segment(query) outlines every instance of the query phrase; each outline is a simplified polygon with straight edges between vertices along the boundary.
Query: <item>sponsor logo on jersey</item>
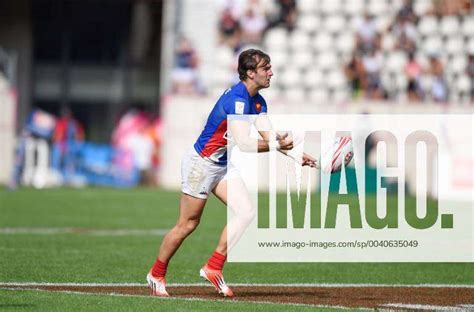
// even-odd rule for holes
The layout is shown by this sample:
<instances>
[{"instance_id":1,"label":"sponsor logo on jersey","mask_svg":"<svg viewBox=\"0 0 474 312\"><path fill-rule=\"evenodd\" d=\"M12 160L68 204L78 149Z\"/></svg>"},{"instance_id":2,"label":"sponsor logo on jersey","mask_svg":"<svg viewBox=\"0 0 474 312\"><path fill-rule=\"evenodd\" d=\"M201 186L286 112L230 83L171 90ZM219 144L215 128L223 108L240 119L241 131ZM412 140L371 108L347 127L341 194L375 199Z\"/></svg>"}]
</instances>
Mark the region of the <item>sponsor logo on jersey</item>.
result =
<instances>
[{"instance_id":1,"label":"sponsor logo on jersey","mask_svg":"<svg viewBox=\"0 0 474 312\"><path fill-rule=\"evenodd\" d=\"M238 114L244 114L244 110L245 104L244 102L236 101L235 104L235 113Z\"/></svg>"}]
</instances>

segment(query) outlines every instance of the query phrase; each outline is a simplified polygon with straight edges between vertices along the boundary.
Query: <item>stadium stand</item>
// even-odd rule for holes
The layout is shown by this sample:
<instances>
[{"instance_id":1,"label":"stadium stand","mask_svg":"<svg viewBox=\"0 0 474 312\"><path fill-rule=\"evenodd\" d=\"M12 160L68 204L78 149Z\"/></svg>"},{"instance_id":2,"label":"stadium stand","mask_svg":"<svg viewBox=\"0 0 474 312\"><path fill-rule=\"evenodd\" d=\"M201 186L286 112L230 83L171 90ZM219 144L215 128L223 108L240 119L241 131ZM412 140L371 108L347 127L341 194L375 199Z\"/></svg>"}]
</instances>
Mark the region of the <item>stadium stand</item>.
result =
<instances>
[{"instance_id":1,"label":"stadium stand","mask_svg":"<svg viewBox=\"0 0 474 312\"><path fill-rule=\"evenodd\" d=\"M363 1L341 0L301 0L294 2L296 10L296 20L293 26L289 23L285 24L283 14L291 15L292 1L253 0L248 2L240 1L243 7L254 5L274 8L266 11L269 26L265 31L260 43L253 40L252 44L261 46L271 55L275 73L273 88L268 94L292 98L325 99L338 101L364 99L385 99L393 101L427 101L472 103L473 76L467 72L469 55L474 55L474 20L473 9L467 0L445 1L419 0L367 0ZM235 69L235 55L245 46L245 42L229 46L224 40L217 48L217 55L226 55L225 62L219 58L222 74L228 70L228 78ZM355 54L360 54L362 69L359 73L359 81L355 84L353 75L347 73ZM227 87L233 79L217 79L211 88L217 90ZM243 13L239 16L234 15L235 20L242 22ZM222 19L229 11L222 10ZM235 2L228 0L228 5Z\"/></svg>"}]
</instances>

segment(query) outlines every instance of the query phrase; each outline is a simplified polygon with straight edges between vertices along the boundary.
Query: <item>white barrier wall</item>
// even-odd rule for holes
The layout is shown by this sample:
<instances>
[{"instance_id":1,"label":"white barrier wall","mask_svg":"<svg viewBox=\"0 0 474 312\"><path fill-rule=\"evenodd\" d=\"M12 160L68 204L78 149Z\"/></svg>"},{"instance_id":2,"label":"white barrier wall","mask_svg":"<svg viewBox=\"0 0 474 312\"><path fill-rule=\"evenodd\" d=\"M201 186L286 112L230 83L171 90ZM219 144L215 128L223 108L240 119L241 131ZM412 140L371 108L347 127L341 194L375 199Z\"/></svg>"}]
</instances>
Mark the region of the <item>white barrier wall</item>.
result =
<instances>
[{"instance_id":1,"label":"white barrier wall","mask_svg":"<svg viewBox=\"0 0 474 312\"><path fill-rule=\"evenodd\" d=\"M164 126L162 152L161 181L164 188L180 190L181 178L180 165L183 154L191 147L202 130L207 117L215 102L216 98L198 97L166 97L163 106L163 116ZM318 105L306 103L295 103L269 99L267 102L269 113L276 114L358 114L362 113L385 114L445 114L449 113L466 114L472 114L472 108L457 106L453 108L437 104L409 104L380 102L361 103L363 102L325 105ZM415 160L407 160L409 167L408 174L406 178L411 191L414 191L413 187L415 178ZM277 181L277 188L283 191L286 187L286 181L283 174ZM286 166L286 158L280 155L277 159L277 167ZM259 167L259 174L268 174L268 169L264 165ZM472 129L466 129L467 138L472 138ZM434 172L428 172L428 180L433 176ZM472 177L472 168L464 168L470 172ZM448 164L440 162L440 167ZM446 178L440 176L441 183ZM428 186L430 192L433 186ZM390 156L386 161L391 162ZM376 155L371 155L372 160ZM445 154L439 157L447 157Z\"/></svg>"},{"instance_id":2,"label":"white barrier wall","mask_svg":"<svg viewBox=\"0 0 474 312\"><path fill-rule=\"evenodd\" d=\"M0 75L0 184L7 184L10 178L14 163L15 130L16 108L16 101L14 96L10 90L8 83Z\"/></svg>"}]
</instances>

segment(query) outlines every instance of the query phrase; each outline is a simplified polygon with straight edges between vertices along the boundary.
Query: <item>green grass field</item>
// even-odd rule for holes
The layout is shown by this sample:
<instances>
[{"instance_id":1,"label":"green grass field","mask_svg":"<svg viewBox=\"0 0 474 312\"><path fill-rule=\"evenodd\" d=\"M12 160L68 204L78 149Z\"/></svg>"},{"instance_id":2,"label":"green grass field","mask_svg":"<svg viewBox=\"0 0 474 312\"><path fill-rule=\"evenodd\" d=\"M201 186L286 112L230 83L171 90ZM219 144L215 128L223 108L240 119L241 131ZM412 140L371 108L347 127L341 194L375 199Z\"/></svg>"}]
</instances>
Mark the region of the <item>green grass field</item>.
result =
<instances>
[{"instance_id":1,"label":"green grass field","mask_svg":"<svg viewBox=\"0 0 474 312\"><path fill-rule=\"evenodd\" d=\"M70 189L44 190L22 189L14 192L0 191L0 229L13 228L26 229L24 233L15 232L11 233L0 232L0 282L101 283L145 283L145 276L155 259L162 236L143 233L136 235L95 235L86 230L141 230L168 229L176 222L179 193L152 189L117 190L93 188L80 190ZM225 268L226 280L229 284L236 283L354 283L409 284L474 284L474 265L470 263L431 264L423 263L354 263L274 264L228 263ZM138 310L156 307L172 310L198 310L224 308L230 310L270 310L275 311L305 308L293 306L215 301L192 301L177 299L169 300L141 297L124 297L100 295L84 295L18 290L0 290L0 309L23 310ZM170 264L167 277L168 283L200 283L198 272L214 248L226 217L226 208L214 198L211 198L205 210L200 226L183 245ZM68 228L77 228L85 231L76 233L34 234L27 230L39 228L47 229Z\"/></svg>"}]
</instances>

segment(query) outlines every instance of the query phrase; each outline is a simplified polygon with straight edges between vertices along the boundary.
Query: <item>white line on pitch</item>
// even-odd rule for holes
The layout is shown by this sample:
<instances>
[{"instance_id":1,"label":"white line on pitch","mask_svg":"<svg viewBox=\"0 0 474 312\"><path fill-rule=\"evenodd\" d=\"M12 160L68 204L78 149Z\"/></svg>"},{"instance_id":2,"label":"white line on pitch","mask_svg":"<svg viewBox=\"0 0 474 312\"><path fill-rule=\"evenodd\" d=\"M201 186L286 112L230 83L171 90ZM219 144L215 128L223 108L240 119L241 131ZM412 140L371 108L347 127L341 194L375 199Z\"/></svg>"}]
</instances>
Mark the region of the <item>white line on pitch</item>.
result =
<instances>
[{"instance_id":1,"label":"white line on pitch","mask_svg":"<svg viewBox=\"0 0 474 312\"><path fill-rule=\"evenodd\" d=\"M393 303L391 304L384 304L380 306L384 307L400 309L421 310L425 311L429 310L430 311L461 311L462 307L452 306L440 306L432 305L412 304Z\"/></svg>"},{"instance_id":2,"label":"white line on pitch","mask_svg":"<svg viewBox=\"0 0 474 312\"><path fill-rule=\"evenodd\" d=\"M373 288L391 288L389 287L400 288L474 288L474 285L439 284L358 284L350 283L346 284L338 283L292 283L288 284L278 283L230 283L231 286L254 287L309 287L332 288L352 288L356 287ZM148 285L144 283L68 283L70 282L62 283L38 282L0 282L0 287L5 286L31 287L38 286L53 286L62 287L66 286L91 287L145 287ZM170 283L167 287L182 287L205 286L211 286L207 283Z\"/></svg>"},{"instance_id":3,"label":"white line on pitch","mask_svg":"<svg viewBox=\"0 0 474 312\"><path fill-rule=\"evenodd\" d=\"M169 231L166 229L151 229L147 230L131 229L100 229L78 228L69 227L61 228L31 228L20 227L16 228L0 228L0 234L27 234L44 235L67 234L78 234L98 236L145 236L149 235L154 236L162 236Z\"/></svg>"},{"instance_id":4,"label":"white line on pitch","mask_svg":"<svg viewBox=\"0 0 474 312\"><path fill-rule=\"evenodd\" d=\"M54 292L79 295L99 296L104 295L108 296L125 297L131 297L150 298L160 300L167 300L178 301L182 300L186 301L213 302L238 303L264 304L283 305L304 307L319 308L326 308L344 310L352 310L371 311L374 309L362 308L347 307L335 305L334 306L328 305L317 305L298 303L285 303L265 301L229 300L217 298L215 299L209 299L194 297L156 297L141 295L122 294L114 293L110 293L106 294L102 293L89 293L77 291L60 290L56 291L56 289ZM24 291L31 290L43 292L53 292L53 291L41 289L28 289L8 288L4 289L16 291L19 290Z\"/></svg>"}]
</instances>

